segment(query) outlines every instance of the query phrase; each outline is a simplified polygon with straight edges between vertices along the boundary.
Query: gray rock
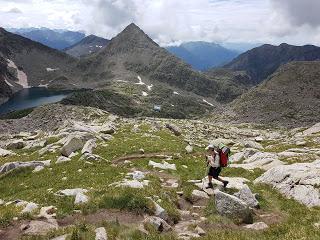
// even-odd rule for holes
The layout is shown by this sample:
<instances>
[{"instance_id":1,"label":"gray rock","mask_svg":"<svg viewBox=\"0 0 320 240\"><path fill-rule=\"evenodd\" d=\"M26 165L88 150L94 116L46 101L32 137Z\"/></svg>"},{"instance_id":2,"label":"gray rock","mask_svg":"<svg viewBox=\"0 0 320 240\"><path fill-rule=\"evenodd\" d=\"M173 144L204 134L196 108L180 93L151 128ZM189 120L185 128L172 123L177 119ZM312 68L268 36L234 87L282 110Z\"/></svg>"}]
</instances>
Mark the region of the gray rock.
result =
<instances>
[{"instance_id":1,"label":"gray rock","mask_svg":"<svg viewBox=\"0 0 320 240\"><path fill-rule=\"evenodd\" d=\"M264 149L262 145L260 143L253 141L248 140L243 142L243 146L247 148L252 148L261 150Z\"/></svg>"},{"instance_id":2,"label":"gray rock","mask_svg":"<svg viewBox=\"0 0 320 240\"><path fill-rule=\"evenodd\" d=\"M148 217L146 217L144 221L144 224L149 224L155 227L158 231L162 232L166 232L171 230L171 227L167 222L162 219L158 217L152 216Z\"/></svg>"},{"instance_id":3,"label":"gray rock","mask_svg":"<svg viewBox=\"0 0 320 240\"><path fill-rule=\"evenodd\" d=\"M188 154L189 152L189 154L193 152L193 147L191 145L187 145L185 149Z\"/></svg>"},{"instance_id":4,"label":"gray rock","mask_svg":"<svg viewBox=\"0 0 320 240\"><path fill-rule=\"evenodd\" d=\"M13 141L9 143L6 145L6 149L10 150L15 149L20 149L24 148L25 144L23 141L24 140L17 140Z\"/></svg>"},{"instance_id":5,"label":"gray rock","mask_svg":"<svg viewBox=\"0 0 320 240\"><path fill-rule=\"evenodd\" d=\"M16 169L22 168L26 168L31 167L29 168L34 168L38 166L49 166L50 164L50 160L48 161L41 161L23 162L12 162L6 163L0 167L0 174L2 174L10 171Z\"/></svg>"},{"instance_id":6,"label":"gray rock","mask_svg":"<svg viewBox=\"0 0 320 240\"><path fill-rule=\"evenodd\" d=\"M320 122L316 124L309 128L302 133L305 135L311 135L317 133L319 133L320 131Z\"/></svg>"},{"instance_id":7,"label":"gray rock","mask_svg":"<svg viewBox=\"0 0 320 240\"><path fill-rule=\"evenodd\" d=\"M243 152L239 152L237 153L236 153L232 155L231 154L230 161L231 163L235 163L240 161L244 158L244 154Z\"/></svg>"},{"instance_id":8,"label":"gray rock","mask_svg":"<svg viewBox=\"0 0 320 240\"><path fill-rule=\"evenodd\" d=\"M24 209L23 208L22 213L31 213L37 209L38 209L39 205L38 207L38 204L32 202L28 202Z\"/></svg>"},{"instance_id":9,"label":"gray rock","mask_svg":"<svg viewBox=\"0 0 320 240\"><path fill-rule=\"evenodd\" d=\"M58 157L57 161L54 163L58 164L71 161L71 159L67 157L63 156L59 156L61 157Z\"/></svg>"},{"instance_id":10,"label":"gray rock","mask_svg":"<svg viewBox=\"0 0 320 240\"><path fill-rule=\"evenodd\" d=\"M66 142L62 148L61 150L61 154L66 157L69 157L72 152L82 149L82 148L84 145L84 143L82 139L78 137L75 136L71 136Z\"/></svg>"},{"instance_id":11,"label":"gray rock","mask_svg":"<svg viewBox=\"0 0 320 240\"><path fill-rule=\"evenodd\" d=\"M51 240L66 240L70 235L71 234L66 234L61 236L60 236L50 239Z\"/></svg>"},{"instance_id":12,"label":"gray rock","mask_svg":"<svg viewBox=\"0 0 320 240\"><path fill-rule=\"evenodd\" d=\"M84 194L88 192L88 190L79 188L75 188L77 189L69 189L61 190L56 193L56 195L63 196L75 196L75 204L80 204L88 202L89 201L88 197Z\"/></svg>"},{"instance_id":13,"label":"gray rock","mask_svg":"<svg viewBox=\"0 0 320 240\"><path fill-rule=\"evenodd\" d=\"M320 159L311 163L294 163L296 164L278 166L270 169L261 176L254 181L254 183L264 183L269 184L279 190L282 194L288 198L292 198L305 205L311 207L320 206L320 194L319 190L320 180Z\"/></svg>"},{"instance_id":14,"label":"gray rock","mask_svg":"<svg viewBox=\"0 0 320 240\"><path fill-rule=\"evenodd\" d=\"M224 216L234 219L239 220L244 223L250 223L250 225L253 221L253 213L252 211L246 203L240 199L234 196L225 193L218 190L215 190L215 195L214 193L215 200L215 204L217 212L221 215Z\"/></svg>"},{"instance_id":15,"label":"gray rock","mask_svg":"<svg viewBox=\"0 0 320 240\"><path fill-rule=\"evenodd\" d=\"M95 229L96 237L95 235L95 240L106 240L108 239L106 229L104 227L100 227L100 228Z\"/></svg>"},{"instance_id":16,"label":"gray rock","mask_svg":"<svg viewBox=\"0 0 320 240\"><path fill-rule=\"evenodd\" d=\"M21 231L22 229L23 234L28 235L45 235L50 231L58 229L58 224L56 220L53 219L49 221L42 221L34 220L27 224L21 226Z\"/></svg>"},{"instance_id":17,"label":"gray rock","mask_svg":"<svg viewBox=\"0 0 320 240\"><path fill-rule=\"evenodd\" d=\"M269 227L266 223L262 222L256 222L258 223L249 224L244 226L244 228L255 230L263 230L269 228Z\"/></svg>"},{"instance_id":18,"label":"gray rock","mask_svg":"<svg viewBox=\"0 0 320 240\"><path fill-rule=\"evenodd\" d=\"M81 152L82 154L87 153L92 154L94 147L95 149L97 145L96 144L95 139L91 139L87 141L83 147Z\"/></svg>"},{"instance_id":19,"label":"gray rock","mask_svg":"<svg viewBox=\"0 0 320 240\"><path fill-rule=\"evenodd\" d=\"M194 203L201 200L205 199L209 199L209 197L207 193L203 191L197 190L193 190L191 196L191 201Z\"/></svg>"},{"instance_id":20,"label":"gray rock","mask_svg":"<svg viewBox=\"0 0 320 240\"><path fill-rule=\"evenodd\" d=\"M182 134L180 129L176 126L172 124L168 123L166 124L166 128L167 128L172 132L173 132L175 136L180 136Z\"/></svg>"},{"instance_id":21,"label":"gray rock","mask_svg":"<svg viewBox=\"0 0 320 240\"><path fill-rule=\"evenodd\" d=\"M15 153L11 151L0 148L0 157L4 157L12 155L16 154Z\"/></svg>"},{"instance_id":22,"label":"gray rock","mask_svg":"<svg viewBox=\"0 0 320 240\"><path fill-rule=\"evenodd\" d=\"M250 188L246 185L239 191L233 195L247 203L249 207L254 208L259 208L259 203L255 197L255 195L251 192Z\"/></svg>"},{"instance_id":23,"label":"gray rock","mask_svg":"<svg viewBox=\"0 0 320 240\"><path fill-rule=\"evenodd\" d=\"M100 132L104 134L112 134L116 131L115 130L114 128L110 126L106 126L105 129L101 130Z\"/></svg>"}]
</instances>

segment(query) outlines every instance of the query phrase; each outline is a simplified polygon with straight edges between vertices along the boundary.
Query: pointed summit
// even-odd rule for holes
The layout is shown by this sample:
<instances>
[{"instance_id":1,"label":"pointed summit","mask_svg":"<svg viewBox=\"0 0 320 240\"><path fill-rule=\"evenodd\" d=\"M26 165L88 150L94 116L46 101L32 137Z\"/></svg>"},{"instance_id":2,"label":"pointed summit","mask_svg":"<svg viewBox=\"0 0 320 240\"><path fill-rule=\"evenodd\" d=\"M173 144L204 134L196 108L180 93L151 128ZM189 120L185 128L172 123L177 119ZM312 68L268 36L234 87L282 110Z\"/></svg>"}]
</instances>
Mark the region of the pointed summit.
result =
<instances>
[{"instance_id":1,"label":"pointed summit","mask_svg":"<svg viewBox=\"0 0 320 240\"><path fill-rule=\"evenodd\" d=\"M110 41L107 48L105 49L104 54L111 55L127 52L131 52L136 50L134 49L151 49L155 50L161 47L156 43L134 23L129 24L126 28Z\"/></svg>"}]
</instances>

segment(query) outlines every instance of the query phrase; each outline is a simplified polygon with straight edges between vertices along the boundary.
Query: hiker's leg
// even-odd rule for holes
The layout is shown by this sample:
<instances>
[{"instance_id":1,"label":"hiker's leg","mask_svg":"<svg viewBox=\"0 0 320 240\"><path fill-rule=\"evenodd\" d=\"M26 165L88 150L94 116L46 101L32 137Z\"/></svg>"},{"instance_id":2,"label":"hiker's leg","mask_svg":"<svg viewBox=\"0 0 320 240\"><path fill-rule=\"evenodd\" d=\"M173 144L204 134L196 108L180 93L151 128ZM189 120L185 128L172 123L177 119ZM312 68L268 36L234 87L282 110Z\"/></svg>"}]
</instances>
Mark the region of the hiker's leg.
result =
<instances>
[{"instance_id":1,"label":"hiker's leg","mask_svg":"<svg viewBox=\"0 0 320 240\"><path fill-rule=\"evenodd\" d=\"M208 179L209 183L212 183L212 179L213 177L209 175L208 174Z\"/></svg>"}]
</instances>

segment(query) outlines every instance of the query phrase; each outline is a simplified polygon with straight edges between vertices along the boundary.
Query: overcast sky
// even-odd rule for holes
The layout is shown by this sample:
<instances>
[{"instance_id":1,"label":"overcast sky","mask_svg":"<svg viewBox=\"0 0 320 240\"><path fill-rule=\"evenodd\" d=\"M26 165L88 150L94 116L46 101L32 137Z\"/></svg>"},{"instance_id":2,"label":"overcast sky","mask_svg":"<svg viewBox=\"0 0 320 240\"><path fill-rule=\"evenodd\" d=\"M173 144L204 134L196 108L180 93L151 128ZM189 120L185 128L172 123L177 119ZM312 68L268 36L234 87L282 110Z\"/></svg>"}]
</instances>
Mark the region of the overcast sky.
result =
<instances>
[{"instance_id":1,"label":"overcast sky","mask_svg":"<svg viewBox=\"0 0 320 240\"><path fill-rule=\"evenodd\" d=\"M110 38L114 36L132 21L139 26L156 41L162 45L193 40L202 40L216 42L229 42L270 43L277 44L284 42L300 45L307 44L320 45L320 0L0 0L0 22L3 27L45 27L59 29L82 30L89 34L95 34L103 37Z\"/></svg>"}]
</instances>

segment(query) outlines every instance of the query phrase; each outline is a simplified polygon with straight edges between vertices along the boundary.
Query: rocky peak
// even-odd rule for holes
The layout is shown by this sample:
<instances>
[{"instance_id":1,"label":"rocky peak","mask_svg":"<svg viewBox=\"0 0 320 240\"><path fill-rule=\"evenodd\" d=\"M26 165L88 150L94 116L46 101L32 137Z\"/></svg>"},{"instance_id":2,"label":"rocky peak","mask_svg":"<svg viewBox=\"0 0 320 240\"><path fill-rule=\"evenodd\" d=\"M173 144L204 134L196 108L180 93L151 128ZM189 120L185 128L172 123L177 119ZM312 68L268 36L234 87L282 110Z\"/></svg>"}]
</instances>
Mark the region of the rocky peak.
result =
<instances>
[{"instance_id":1,"label":"rocky peak","mask_svg":"<svg viewBox=\"0 0 320 240\"><path fill-rule=\"evenodd\" d=\"M152 49L159 48L159 45L156 43L146 34L136 25L133 23L129 24L124 30L111 40L108 46L105 50L104 52L110 55L114 55L120 53L131 52L138 49Z\"/></svg>"}]
</instances>

